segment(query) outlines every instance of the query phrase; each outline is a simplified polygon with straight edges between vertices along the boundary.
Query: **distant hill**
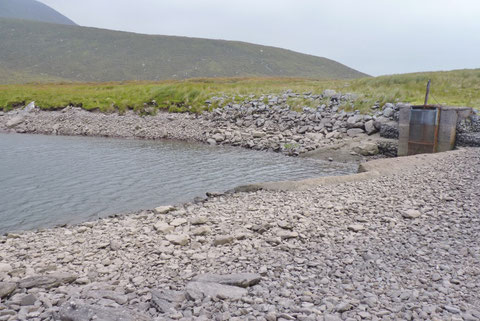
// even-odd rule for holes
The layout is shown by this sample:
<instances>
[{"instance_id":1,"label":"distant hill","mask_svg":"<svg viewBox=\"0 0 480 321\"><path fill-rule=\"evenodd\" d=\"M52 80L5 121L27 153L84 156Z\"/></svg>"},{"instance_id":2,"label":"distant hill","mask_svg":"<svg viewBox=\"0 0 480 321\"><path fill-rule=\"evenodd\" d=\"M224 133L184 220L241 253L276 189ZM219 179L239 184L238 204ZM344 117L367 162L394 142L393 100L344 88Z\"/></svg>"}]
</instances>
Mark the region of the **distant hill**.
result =
<instances>
[{"instance_id":1,"label":"distant hill","mask_svg":"<svg viewBox=\"0 0 480 321\"><path fill-rule=\"evenodd\" d=\"M0 66L15 71L75 81L107 81L179 79L201 77L254 77L258 76L279 77L303 77L321 79L359 78L367 75L329 59L299 53L283 49L240 42L169 36L154 36L92 28L44 23L31 21L0 18ZM8 79L0 74L0 83L13 83Z\"/></svg>"},{"instance_id":2,"label":"distant hill","mask_svg":"<svg viewBox=\"0 0 480 321\"><path fill-rule=\"evenodd\" d=\"M44 4L34 0L0 0L0 17L7 18L12 18L29 20L45 22L68 25L77 25L72 21L55 10Z\"/></svg>"}]
</instances>

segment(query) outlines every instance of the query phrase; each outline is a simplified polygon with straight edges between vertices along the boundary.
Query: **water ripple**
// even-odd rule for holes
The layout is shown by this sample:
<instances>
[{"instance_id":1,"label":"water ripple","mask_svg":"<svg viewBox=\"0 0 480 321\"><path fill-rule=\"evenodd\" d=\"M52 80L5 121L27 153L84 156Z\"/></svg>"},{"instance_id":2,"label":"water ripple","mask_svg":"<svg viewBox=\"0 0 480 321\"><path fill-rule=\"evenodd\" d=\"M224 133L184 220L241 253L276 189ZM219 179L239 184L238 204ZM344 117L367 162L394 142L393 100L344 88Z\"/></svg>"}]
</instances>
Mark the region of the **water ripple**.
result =
<instances>
[{"instance_id":1,"label":"water ripple","mask_svg":"<svg viewBox=\"0 0 480 321\"><path fill-rule=\"evenodd\" d=\"M0 134L0 232L38 228L68 223L75 223L121 212L125 212L167 204L175 204L188 201L209 191L224 191L239 185L258 182L299 179L318 176L346 174L355 171L354 166L330 163L308 159L291 158L276 154L226 147L219 147L177 142L128 140L81 137L67 137L32 135Z\"/></svg>"}]
</instances>

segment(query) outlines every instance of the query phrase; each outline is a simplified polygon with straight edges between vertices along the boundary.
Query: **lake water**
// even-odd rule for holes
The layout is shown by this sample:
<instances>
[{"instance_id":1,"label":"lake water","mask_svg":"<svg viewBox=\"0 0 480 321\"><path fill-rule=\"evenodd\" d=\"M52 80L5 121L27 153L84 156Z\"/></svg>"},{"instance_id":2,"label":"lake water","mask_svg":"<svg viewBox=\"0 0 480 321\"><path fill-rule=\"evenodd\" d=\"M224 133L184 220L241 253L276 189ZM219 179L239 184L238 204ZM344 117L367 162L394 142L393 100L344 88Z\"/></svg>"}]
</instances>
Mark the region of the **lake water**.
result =
<instances>
[{"instance_id":1,"label":"lake water","mask_svg":"<svg viewBox=\"0 0 480 321\"><path fill-rule=\"evenodd\" d=\"M152 208L160 205L175 204L190 201L197 196L204 196L207 191L224 191L243 184L267 181L292 180L318 176L347 174L356 171L357 167L353 165L331 163L310 159L287 157L279 154L253 151L230 147L220 147L169 141L128 140L104 138L6 134L0 134L0 233L66 224L78 223L113 214Z\"/></svg>"}]
</instances>

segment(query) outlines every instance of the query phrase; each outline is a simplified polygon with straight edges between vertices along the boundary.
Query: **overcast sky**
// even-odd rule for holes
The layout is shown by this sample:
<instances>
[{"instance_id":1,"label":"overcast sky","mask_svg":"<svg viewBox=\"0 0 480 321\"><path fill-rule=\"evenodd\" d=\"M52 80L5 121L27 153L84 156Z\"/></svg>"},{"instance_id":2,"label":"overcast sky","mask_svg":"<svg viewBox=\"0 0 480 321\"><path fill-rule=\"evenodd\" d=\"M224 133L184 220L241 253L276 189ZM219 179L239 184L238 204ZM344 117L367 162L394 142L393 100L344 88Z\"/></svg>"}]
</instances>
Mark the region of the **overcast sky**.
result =
<instances>
[{"instance_id":1,"label":"overcast sky","mask_svg":"<svg viewBox=\"0 0 480 321\"><path fill-rule=\"evenodd\" d=\"M371 75L376 75L422 71L480 68L480 0L168 0L40 0L73 20L79 25L142 33L185 36L243 41L285 48L300 52L329 58Z\"/></svg>"}]
</instances>

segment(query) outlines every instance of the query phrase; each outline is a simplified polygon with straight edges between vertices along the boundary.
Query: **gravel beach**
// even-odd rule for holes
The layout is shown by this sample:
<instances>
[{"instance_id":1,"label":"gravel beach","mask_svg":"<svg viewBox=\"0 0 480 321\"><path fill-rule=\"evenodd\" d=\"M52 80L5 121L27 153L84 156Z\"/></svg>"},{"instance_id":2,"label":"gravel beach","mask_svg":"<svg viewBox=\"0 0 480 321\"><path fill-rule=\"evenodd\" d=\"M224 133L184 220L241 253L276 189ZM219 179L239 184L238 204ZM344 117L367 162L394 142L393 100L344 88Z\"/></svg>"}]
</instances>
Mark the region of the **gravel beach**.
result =
<instances>
[{"instance_id":1,"label":"gravel beach","mask_svg":"<svg viewBox=\"0 0 480 321\"><path fill-rule=\"evenodd\" d=\"M356 180L311 186L307 189L280 191L259 190L255 192L215 195L204 202L175 208L167 207L71 226L6 235L0 238L0 320L327 320L480 320L480 149L467 148L446 153L408 157L408 165L397 167L399 159L386 171ZM385 166L386 159L373 161L370 167Z\"/></svg>"}]
</instances>

